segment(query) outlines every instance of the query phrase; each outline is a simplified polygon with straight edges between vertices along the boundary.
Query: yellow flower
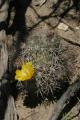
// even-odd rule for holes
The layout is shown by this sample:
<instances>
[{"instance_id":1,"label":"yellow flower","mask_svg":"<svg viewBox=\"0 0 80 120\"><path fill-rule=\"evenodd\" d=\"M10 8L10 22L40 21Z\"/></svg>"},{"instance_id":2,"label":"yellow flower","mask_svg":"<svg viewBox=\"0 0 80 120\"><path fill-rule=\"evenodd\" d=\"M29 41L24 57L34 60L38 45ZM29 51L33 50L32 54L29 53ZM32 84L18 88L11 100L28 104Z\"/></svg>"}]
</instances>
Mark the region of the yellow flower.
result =
<instances>
[{"instance_id":1,"label":"yellow flower","mask_svg":"<svg viewBox=\"0 0 80 120\"><path fill-rule=\"evenodd\" d=\"M16 70L16 72L15 79L21 81L23 81L28 80L32 78L34 74L34 69L32 65L32 62L27 62L22 65L22 69L20 70Z\"/></svg>"}]
</instances>

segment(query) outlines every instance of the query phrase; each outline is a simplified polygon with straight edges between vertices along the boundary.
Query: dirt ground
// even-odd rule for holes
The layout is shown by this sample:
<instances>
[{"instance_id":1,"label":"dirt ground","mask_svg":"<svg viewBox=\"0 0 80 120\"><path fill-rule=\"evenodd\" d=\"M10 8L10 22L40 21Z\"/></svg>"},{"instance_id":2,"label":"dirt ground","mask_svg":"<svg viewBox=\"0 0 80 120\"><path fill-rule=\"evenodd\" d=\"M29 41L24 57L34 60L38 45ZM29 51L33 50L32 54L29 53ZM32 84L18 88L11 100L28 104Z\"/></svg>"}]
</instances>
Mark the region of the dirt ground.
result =
<instances>
[{"instance_id":1,"label":"dirt ground","mask_svg":"<svg viewBox=\"0 0 80 120\"><path fill-rule=\"evenodd\" d=\"M46 120L44 119L49 120L50 117L52 113L53 109L53 104L51 103L47 103L47 102L40 105L40 104L34 108L30 108L30 107L23 106L23 100L21 98L21 96L16 102L17 111L19 116L19 119L22 120L38 120L36 119L41 120Z\"/></svg>"}]
</instances>

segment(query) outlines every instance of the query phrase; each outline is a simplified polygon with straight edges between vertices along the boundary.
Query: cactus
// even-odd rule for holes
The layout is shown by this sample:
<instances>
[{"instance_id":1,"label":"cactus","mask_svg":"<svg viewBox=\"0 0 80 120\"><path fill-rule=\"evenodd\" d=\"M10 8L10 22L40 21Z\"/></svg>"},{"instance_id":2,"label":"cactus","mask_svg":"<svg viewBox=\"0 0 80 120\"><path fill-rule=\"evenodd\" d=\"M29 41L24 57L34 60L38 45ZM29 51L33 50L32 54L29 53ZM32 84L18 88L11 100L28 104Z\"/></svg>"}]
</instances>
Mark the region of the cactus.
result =
<instances>
[{"instance_id":1,"label":"cactus","mask_svg":"<svg viewBox=\"0 0 80 120\"><path fill-rule=\"evenodd\" d=\"M32 94L39 95L45 98L49 96L49 94L53 95L55 98L55 94L58 94L58 98L59 96L58 92L62 93L65 88L68 87L65 85L68 85L68 80L67 71L68 71L66 66L65 64L65 60L61 57L63 56L61 56L63 52L65 49L66 48L62 48L60 41L60 39L55 37L54 36L51 40L49 39L42 41L42 40L40 37L41 41L37 41L38 39L33 40L29 41L29 43L27 47L23 50L22 51L19 57L19 60L21 55L21 58L24 58L22 62L28 61L32 61L35 69L36 69L36 73L35 78L30 81L28 81L24 82L25 87L31 95ZM18 66L18 63L15 62L14 66Z\"/></svg>"}]
</instances>

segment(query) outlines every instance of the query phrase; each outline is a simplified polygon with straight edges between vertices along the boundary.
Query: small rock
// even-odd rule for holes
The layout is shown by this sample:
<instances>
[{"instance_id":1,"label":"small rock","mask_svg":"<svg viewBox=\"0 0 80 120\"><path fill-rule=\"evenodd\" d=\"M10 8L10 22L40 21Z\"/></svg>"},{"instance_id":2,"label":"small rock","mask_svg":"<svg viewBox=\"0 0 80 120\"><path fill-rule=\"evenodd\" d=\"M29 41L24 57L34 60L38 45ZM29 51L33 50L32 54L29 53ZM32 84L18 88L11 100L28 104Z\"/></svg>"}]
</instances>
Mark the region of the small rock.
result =
<instances>
[{"instance_id":1,"label":"small rock","mask_svg":"<svg viewBox=\"0 0 80 120\"><path fill-rule=\"evenodd\" d=\"M76 30L79 30L79 27L76 27Z\"/></svg>"},{"instance_id":2,"label":"small rock","mask_svg":"<svg viewBox=\"0 0 80 120\"><path fill-rule=\"evenodd\" d=\"M67 29L68 31L68 26L66 25L67 24L61 23L58 25L58 29L66 31Z\"/></svg>"}]
</instances>

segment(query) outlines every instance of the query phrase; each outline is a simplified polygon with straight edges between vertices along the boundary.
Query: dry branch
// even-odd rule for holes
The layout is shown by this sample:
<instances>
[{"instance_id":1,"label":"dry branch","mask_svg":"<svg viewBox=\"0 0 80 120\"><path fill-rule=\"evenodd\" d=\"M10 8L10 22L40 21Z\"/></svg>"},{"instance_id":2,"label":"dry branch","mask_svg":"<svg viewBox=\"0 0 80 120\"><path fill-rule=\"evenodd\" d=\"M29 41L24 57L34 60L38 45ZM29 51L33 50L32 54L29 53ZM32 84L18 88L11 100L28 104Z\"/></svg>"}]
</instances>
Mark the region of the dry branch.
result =
<instances>
[{"instance_id":1,"label":"dry branch","mask_svg":"<svg viewBox=\"0 0 80 120\"><path fill-rule=\"evenodd\" d=\"M63 111L66 108L67 105L69 105L70 102L71 102L71 100L75 97L76 99L77 95L80 95L78 93L80 92L80 80L77 81L78 81L71 85L63 95L62 96L57 103L56 107L54 109L53 113L51 117L50 120L60 120L60 117ZM75 96L76 96L76 97Z\"/></svg>"}]
</instances>

